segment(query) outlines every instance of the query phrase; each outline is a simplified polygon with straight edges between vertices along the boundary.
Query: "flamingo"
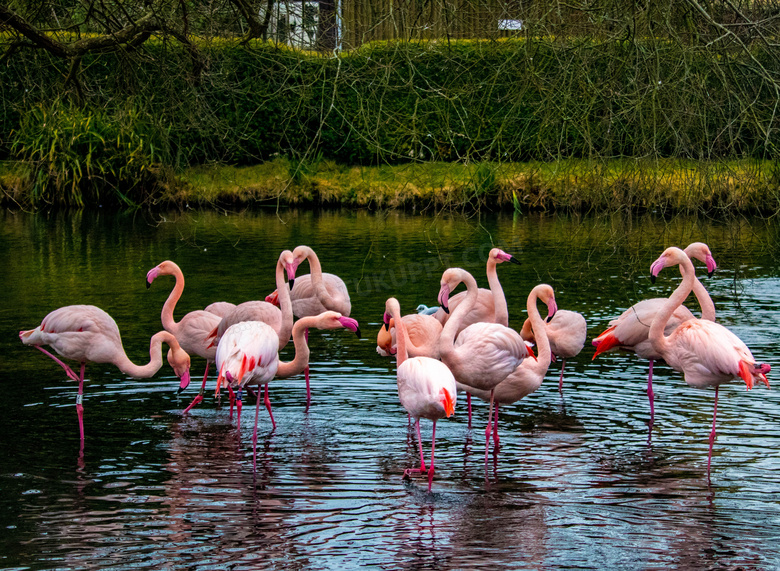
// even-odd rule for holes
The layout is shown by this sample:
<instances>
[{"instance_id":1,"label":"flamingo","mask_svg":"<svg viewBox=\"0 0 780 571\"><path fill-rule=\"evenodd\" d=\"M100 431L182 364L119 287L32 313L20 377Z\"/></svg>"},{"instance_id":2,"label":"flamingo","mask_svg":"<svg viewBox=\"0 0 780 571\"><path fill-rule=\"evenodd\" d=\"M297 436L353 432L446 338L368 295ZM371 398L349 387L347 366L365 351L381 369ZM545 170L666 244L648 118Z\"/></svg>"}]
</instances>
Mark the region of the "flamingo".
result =
<instances>
[{"instance_id":1,"label":"flamingo","mask_svg":"<svg viewBox=\"0 0 780 571\"><path fill-rule=\"evenodd\" d=\"M397 314L403 320L406 337L406 348L410 357L424 356L439 359L438 339L442 330L442 324L431 315L417 314L411 314L401 317L399 306ZM378 344L377 351L381 354L391 355L396 353L395 347L398 330L394 328L395 324L395 316L389 322L384 324L382 329L391 332L391 335L378 335ZM387 303L391 303L389 299Z\"/></svg>"},{"instance_id":2,"label":"flamingo","mask_svg":"<svg viewBox=\"0 0 780 571\"><path fill-rule=\"evenodd\" d=\"M454 311L445 325L439 338L439 344L441 360L449 367L458 382L472 388L490 392L488 424L486 430L486 442L485 461L487 465L493 406L493 389L511 374L530 352L517 332L503 325L483 322L470 325L457 334L464 319L476 304L478 295L476 282L471 274L461 268L450 268L444 272L438 297L439 303L444 310L448 312L448 301L450 292L461 283L466 283L467 295Z\"/></svg>"},{"instance_id":3,"label":"flamingo","mask_svg":"<svg viewBox=\"0 0 780 571\"><path fill-rule=\"evenodd\" d=\"M266 301L249 301L238 305L231 311L225 315L214 329L210 333L213 345L217 346L224 332L232 325L246 321L261 321L271 326L278 335L278 350L283 349L289 342L293 326L293 313L290 298L290 289L284 279L285 269L291 284L294 279L293 253L285 249L280 255L276 264L275 277L278 295L278 306Z\"/></svg>"},{"instance_id":4,"label":"flamingo","mask_svg":"<svg viewBox=\"0 0 780 571\"><path fill-rule=\"evenodd\" d=\"M272 355L268 347L274 339L278 342L278 337L273 337L269 331L276 333L268 324L253 321L243 322L230 326L220 340L217 350L217 362L219 373L217 392L225 381L238 387L237 395L238 401L237 415L240 428L241 404L241 388L251 384L265 386L264 401L274 429L276 427L268 394L268 382L274 378L286 378L302 372L309 362L310 352L303 333L309 328L324 329L346 328L354 332L360 337L358 321L335 312L325 312L317 316L309 316L298 321L293 328L292 335L295 348L295 355L292 361L283 362L278 359L278 348L274 348ZM260 397L259 393L257 398L253 439L256 456L257 431Z\"/></svg>"},{"instance_id":5,"label":"flamingo","mask_svg":"<svg viewBox=\"0 0 780 571\"><path fill-rule=\"evenodd\" d=\"M490 289L479 288L477 297L473 309L463 317L458 333L473 323L484 322L498 323L508 327L508 310L504 293L497 274L496 265L507 261L520 265L520 260L498 248L494 248L489 251L486 271ZM444 326L451 316L451 312L466 299L467 292L462 292L450 298L449 312L440 306L434 315Z\"/></svg>"},{"instance_id":6,"label":"flamingo","mask_svg":"<svg viewBox=\"0 0 780 571\"><path fill-rule=\"evenodd\" d=\"M404 478L409 478L414 473L425 474L426 470L420 430L420 417L433 421L430 467L427 471L428 479L428 489L430 493L434 472L435 431L437 419L449 417L453 414L457 396L456 382L452 373L446 365L440 361L426 356L410 357L407 350L408 336L405 319L401 318L399 301L394 298L389 298L386 303L384 323L387 328L391 317L395 320L398 340L396 356L397 362L397 383L399 398L402 405L415 420L420 458L420 468L411 468L404 471Z\"/></svg>"},{"instance_id":7,"label":"flamingo","mask_svg":"<svg viewBox=\"0 0 780 571\"><path fill-rule=\"evenodd\" d=\"M175 307L183 292L185 284L183 273L178 265L174 261L166 260L148 271L146 278L146 288L150 288L153 281L161 275L172 275L175 279L174 287L162 308L161 317L163 328L174 335L184 350L189 353L206 359L206 366L200 391L193 401L182 413L186 414L192 408L202 401L206 381L211 362L215 359L216 348L210 346L209 333L221 321L218 315L206 310L198 310L185 314L180 321L176 322L173 315ZM185 390L189 383L189 377L186 382L180 383L179 392Z\"/></svg>"},{"instance_id":8,"label":"flamingo","mask_svg":"<svg viewBox=\"0 0 780 571\"><path fill-rule=\"evenodd\" d=\"M185 387L189 381L190 358L172 333L164 331L154 334L150 341L150 362L145 365L137 365L130 361L123 348L119 329L113 318L100 308L90 305L71 305L56 309L48 314L37 328L19 332L20 340L26 345L32 345L51 358L64 369L68 377L79 383L76 405L79 423L81 450L84 444L83 409L83 386L86 361L115 364L123 373L136 378L149 378L158 372L162 365L161 346L163 342L171 346L166 358ZM80 371L78 375L65 363L41 346L50 345L62 358L80 361Z\"/></svg>"},{"instance_id":9,"label":"flamingo","mask_svg":"<svg viewBox=\"0 0 780 571\"><path fill-rule=\"evenodd\" d=\"M554 315L549 314L545 322L545 328L551 349L551 357L553 362L560 357L562 363L558 386L559 392L562 393L562 385L566 360L574 357L580 353L584 346L587 335L587 324L583 315L577 312L566 310L558 310ZM520 333L524 340L530 342L535 342L535 336L530 316L524 323Z\"/></svg>"},{"instance_id":10,"label":"flamingo","mask_svg":"<svg viewBox=\"0 0 780 571\"><path fill-rule=\"evenodd\" d=\"M349 316L351 312L351 302L346 285L343 280L334 274L323 273L319 259L313 249L304 245L300 245L293 250L294 260L289 280L293 314L299 318L309 316L318 315L325 311L335 311L345 316ZM296 269L305 260L309 260L310 274L302 275L296 279L295 274ZM309 367L304 369L307 391L307 409L310 404L311 396L310 388ZM279 304L279 289L277 285L277 290L266 297L266 301L275 304Z\"/></svg>"},{"instance_id":11,"label":"flamingo","mask_svg":"<svg viewBox=\"0 0 780 571\"><path fill-rule=\"evenodd\" d=\"M670 247L651 265L651 277L653 281L664 267L677 265L681 267L682 281L655 316L650 327L649 338L655 351L675 370L683 373L685 382L689 385L698 388L715 387L713 422L709 440L707 471L709 477L713 445L716 435L715 426L719 385L741 377L750 390L758 380L770 387L766 374L772 369L769 364L757 362L748 348L738 337L725 327L710 320L692 318L681 324L667 336L664 331L675 309L679 307L695 287L695 270L689 257L680 248Z\"/></svg>"},{"instance_id":12,"label":"flamingo","mask_svg":"<svg viewBox=\"0 0 780 571\"><path fill-rule=\"evenodd\" d=\"M538 347L538 357L523 360L509 376L495 387L493 396L496 406L494 436L495 444L498 445L498 436L497 432L499 404L511 404L520 400L537 390L541 385L549 367L553 354L549 337L550 327L540 316L537 306L537 300L541 299L548 307L548 320L557 316L557 308L553 288L546 284L541 284L534 287L527 297L528 322ZM457 388L471 391L474 395L486 401L490 399L490 392L463 386L459 384Z\"/></svg>"},{"instance_id":13,"label":"flamingo","mask_svg":"<svg viewBox=\"0 0 780 571\"><path fill-rule=\"evenodd\" d=\"M236 305L229 302L221 301L212 303L205 307L204 310L219 316L221 318L225 316L235 309Z\"/></svg>"},{"instance_id":14,"label":"flamingo","mask_svg":"<svg viewBox=\"0 0 780 571\"><path fill-rule=\"evenodd\" d=\"M654 395L652 387L653 365L655 360L661 359L648 337L651 324L656 314L666 302L668 298L654 298L641 301L629 308L618 318L610 321L609 328L593 340L596 351L593 358L616 347L622 349L635 352L639 357L649 360L649 369L647 391L651 412L650 421L651 429L654 418ZM717 265L707 245L699 241L689 245L685 250L686 255L699 260L706 264L709 277L716 271ZM706 289L694 275L693 291L702 309L702 319L715 321L715 307ZM666 324L665 334L669 334L683 322L694 318L693 314L685 307L679 304Z\"/></svg>"},{"instance_id":15,"label":"flamingo","mask_svg":"<svg viewBox=\"0 0 780 571\"><path fill-rule=\"evenodd\" d=\"M464 318L456 335L471 324L481 322L490 322L508 326L508 309L504 293L497 274L496 267L500 263L509 262L519 265L519 260L513 256L498 248L492 248L489 253L486 268L490 289L478 288L478 296L473 309ZM461 292L450 299L449 311L453 311L465 298L467 292ZM450 313L440 307L433 315L444 325L450 317ZM471 403L471 394L466 392L468 415L468 425L471 429L472 408Z\"/></svg>"}]
</instances>

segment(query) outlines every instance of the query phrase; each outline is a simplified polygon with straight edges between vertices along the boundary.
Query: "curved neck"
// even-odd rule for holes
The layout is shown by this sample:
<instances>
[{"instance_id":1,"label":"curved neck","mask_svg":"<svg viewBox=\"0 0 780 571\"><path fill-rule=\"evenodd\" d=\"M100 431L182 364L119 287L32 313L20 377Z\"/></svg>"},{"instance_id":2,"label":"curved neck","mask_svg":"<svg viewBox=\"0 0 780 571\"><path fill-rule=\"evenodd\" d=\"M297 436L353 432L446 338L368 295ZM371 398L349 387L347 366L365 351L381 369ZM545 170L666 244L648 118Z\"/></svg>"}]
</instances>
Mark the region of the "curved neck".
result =
<instances>
[{"instance_id":1,"label":"curved neck","mask_svg":"<svg viewBox=\"0 0 780 571\"><path fill-rule=\"evenodd\" d=\"M122 347L121 354L114 363L123 373L135 378L147 378L151 377L159 371L162 366L162 354L161 347L163 342L167 343L171 346L178 345L173 335L166 331L161 331L152 336L150 343L150 362L142 366L134 364L127 356Z\"/></svg>"},{"instance_id":2,"label":"curved neck","mask_svg":"<svg viewBox=\"0 0 780 571\"><path fill-rule=\"evenodd\" d=\"M467 292L465 298L452 312L441 333L439 346L441 355L450 355L454 350L454 344L455 338L466 315L472 310L476 303L478 295L478 289L476 281L468 272L464 271L461 274L462 283L466 284Z\"/></svg>"},{"instance_id":3,"label":"curved neck","mask_svg":"<svg viewBox=\"0 0 780 571\"><path fill-rule=\"evenodd\" d=\"M713 302L707 290L697 277L695 279L693 286L693 292L699 303L702 313L702 318L711 321L716 321L716 310Z\"/></svg>"},{"instance_id":4,"label":"curved neck","mask_svg":"<svg viewBox=\"0 0 780 571\"><path fill-rule=\"evenodd\" d=\"M494 308L494 319L496 323L507 326L509 321L508 308L504 292L499 280L496 269L497 264L494 258L489 257L487 264L487 276L490 289L493 298Z\"/></svg>"},{"instance_id":5,"label":"curved neck","mask_svg":"<svg viewBox=\"0 0 780 571\"><path fill-rule=\"evenodd\" d=\"M665 326L673 313L685 300L693 289L695 278L695 271L693 265L686 255L680 262L680 270L683 277L682 281L669 298L657 313L651 325L649 333L649 338L654 349L663 355L667 347L667 342L664 333Z\"/></svg>"},{"instance_id":6,"label":"curved neck","mask_svg":"<svg viewBox=\"0 0 780 571\"><path fill-rule=\"evenodd\" d=\"M311 283L320 301L327 307L325 303L329 295L322 279L322 270L320 262L317 255L311 248L307 248L307 257L310 267Z\"/></svg>"},{"instance_id":7,"label":"curved neck","mask_svg":"<svg viewBox=\"0 0 780 571\"><path fill-rule=\"evenodd\" d=\"M281 259L277 262L276 269L276 285L278 296L279 304L282 316L282 321L279 333L279 350L283 349L289 341L293 328L293 313L289 286L284 278L284 267Z\"/></svg>"},{"instance_id":8,"label":"curved neck","mask_svg":"<svg viewBox=\"0 0 780 571\"><path fill-rule=\"evenodd\" d=\"M533 331L538 351L535 362L531 357L529 363L532 368L539 369L542 373L546 372L550 364L552 355L551 348L547 334L546 324L540 314L537 306L538 296L534 289L528 296L527 305L527 310L531 327Z\"/></svg>"},{"instance_id":9,"label":"curved neck","mask_svg":"<svg viewBox=\"0 0 780 571\"><path fill-rule=\"evenodd\" d=\"M396 332L396 356L397 366L399 366L408 359L408 352L407 345L410 345L408 334L405 325L401 316L400 307L398 304L391 304L390 308L390 313L394 321Z\"/></svg>"},{"instance_id":10,"label":"curved neck","mask_svg":"<svg viewBox=\"0 0 780 571\"><path fill-rule=\"evenodd\" d=\"M185 283L184 276L180 269L176 266L174 273L170 274L175 277L175 283L174 287L162 308L161 317L162 324L164 329L173 333L177 330L179 324L175 321L173 314L175 307L183 292Z\"/></svg>"},{"instance_id":11,"label":"curved neck","mask_svg":"<svg viewBox=\"0 0 780 571\"><path fill-rule=\"evenodd\" d=\"M280 378L286 378L303 372L309 362L310 352L306 338L306 333L309 327L313 327L316 324L317 316L310 316L299 319L292 328L292 337L295 349L295 354L293 359L288 362L279 361L276 376Z\"/></svg>"}]
</instances>

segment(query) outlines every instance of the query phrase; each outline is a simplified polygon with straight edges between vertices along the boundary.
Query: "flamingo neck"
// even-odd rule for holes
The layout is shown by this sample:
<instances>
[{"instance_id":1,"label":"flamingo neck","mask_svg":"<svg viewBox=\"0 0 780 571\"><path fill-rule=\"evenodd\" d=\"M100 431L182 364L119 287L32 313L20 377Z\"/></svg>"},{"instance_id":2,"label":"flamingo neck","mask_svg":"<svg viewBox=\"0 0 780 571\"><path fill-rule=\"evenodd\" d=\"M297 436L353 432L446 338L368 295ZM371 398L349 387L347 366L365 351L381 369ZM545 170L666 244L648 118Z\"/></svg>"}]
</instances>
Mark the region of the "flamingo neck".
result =
<instances>
[{"instance_id":1,"label":"flamingo neck","mask_svg":"<svg viewBox=\"0 0 780 571\"><path fill-rule=\"evenodd\" d=\"M696 276L693 286L693 292L699 303L702 313L702 318L711 321L716 321L716 311L714 303L707 290Z\"/></svg>"},{"instance_id":2,"label":"flamingo neck","mask_svg":"<svg viewBox=\"0 0 780 571\"><path fill-rule=\"evenodd\" d=\"M171 275L175 276L175 285L163 306L161 314L161 320L164 329L175 334L179 325L175 320L173 314L175 307L183 292L185 283L183 274L179 268L175 267L174 271Z\"/></svg>"},{"instance_id":3,"label":"flamingo neck","mask_svg":"<svg viewBox=\"0 0 780 571\"><path fill-rule=\"evenodd\" d=\"M536 359L528 358L522 364L529 362L529 367L544 375L549 367L552 355L551 348L547 333L547 326L540 314L537 306L538 296L536 291L532 290L527 299L527 310L531 327L534 335L538 352Z\"/></svg>"},{"instance_id":4,"label":"flamingo neck","mask_svg":"<svg viewBox=\"0 0 780 571\"><path fill-rule=\"evenodd\" d=\"M308 248L307 257L310 267L311 282L320 302L326 307L330 307L331 304L327 303L329 300L329 295L323 281L321 264L315 252L310 248Z\"/></svg>"},{"instance_id":5,"label":"flamingo neck","mask_svg":"<svg viewBox=\"0 0 780 571\"><path fill-rule=\"evenodd\" d=\"M439 344L441 356L451 355L454 350L454 344L455 338L466 315L473 309L476 304L478 293L478 287L476 281L470 273L462 270L460 274L461 282L465 284L467 289L466 295L462 302L453 310L442 331Z\"/></svg>"},{"instance_id":6,"label":"flamingo neck","mask_svg":"<svg viewBox=\"0 0 780 571\"><path fill-rule=\"evenodd\" d=\"M277 262L275 278L279 303L282 316L282 321L280 331L278 332L279 338L279 350L283 349L289 342L293 328L293 314L290 289L284 278L284 267L281 259Z\"/></svg>"},{"instance_id":7,"label":"flamingo neck","mask_svg":"<svg viewBox=\"0 0 780 571\"><path fill-rule=\"evenodd\" d=\"M279 361L276 376L280 378L286 378L303 372L307 365L309 364L310 352L305 336L307 328L316 327L317 321L317 316L308 316L300 319L295 323L292 329L292 337L295 349L295 354L293 359L288 362Z\"/></svg>"},{"instance_id":8,"label":"flamingo neck","mask_svg":"<svg viewBox=\"0 0 780 571\"><path fill-rule=\"evenodd\" d=\"M401 316L400 305L396 303L390 305L390 313L394 321L396 332L396 354L397 366L399 366L408 359L408 352L407 345L411 345L406 327Z\"/></svg>"},{"instance_id":9,"label":"flamingo neck","mask_svg":"<svg viewBox=\"0 0 780 571\"><path fill-rule=\"evenodd\" d=\"M487 275L490 291L491 291L494 305L494 322L508 327L509 320L508 309L504 292L499 280L496 269L497 262L490 256L487 263Z\"/></svg>"},{"instance_id":10,"label":"flamingo neck","mask_svg":"<svg viewBox=\"0 0 780 571\"><path fill-rule=\"evenodd\" d=\"M120 353L113 362L123 373L135 378L149 378L156 374L162 366L162 353L161 348L163 341L173 347L178 347L178 343L173 335L167 331L161 331L152 336L150 343L150 360L148 364L144 365L137 365L130 360L121 345L119 348Z\"/></svg>"},{"instance_id":11,"label":"flamingo neck","mask_svg":"<svg viewBox=\"0 0 780 571\"><path fill-rule=\"evenodd\" d=\"M695 270L692 263L686 255L680 258L680 269L683 279L679 285L657 313L651 325L649 333L649 338L655 350L664 355L668 347L668 343L664 333L665 327L669 319L676 309L681 306L693 289L695 280Z\"/></svg>"}]
</instances>

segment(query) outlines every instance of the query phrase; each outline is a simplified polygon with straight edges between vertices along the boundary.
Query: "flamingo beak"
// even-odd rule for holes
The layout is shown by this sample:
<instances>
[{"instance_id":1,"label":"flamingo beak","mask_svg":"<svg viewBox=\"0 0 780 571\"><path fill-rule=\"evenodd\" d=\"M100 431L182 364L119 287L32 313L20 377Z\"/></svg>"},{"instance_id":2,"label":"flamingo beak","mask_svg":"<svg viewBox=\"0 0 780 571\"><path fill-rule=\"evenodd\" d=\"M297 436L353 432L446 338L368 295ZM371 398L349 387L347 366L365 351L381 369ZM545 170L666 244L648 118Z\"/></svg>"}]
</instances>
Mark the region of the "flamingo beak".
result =
<instances>
[{"instance_id":1,"label":"flamingo beak","mask_svg":"<svg viewBox=\"0 0 780 571\"><path fill-rule=\"evenodd\" d=\"M146 279L146 287L148 290L151 286L151 284L155 278L159 276L159 271L160 273L159 267L155 267L150 270L147 274Z\"/></svg>"},{"instance_id":2,"label":"flamingo beak","mask_svg":"<svg viewBox=\"0 0 780 571\"><path fill-rule=\"evenodd\" d=\"M443 284L440 289L440 291L437 299L440 305L447 315L450 313L448 306L448 300L450 292L450 288L447 284Z\"/></svg>"},{"instance_id":3,"label":"flamingo beak","mask_svg":"<svg viewBox=\"0 0 780 571\"><path fill-rule=\"evenodd\" d=\"M655 283L656 277L665 266L664 260L664 256L660 256L651 266L650 272L651 274L651 283Z\"/></svg>"},{"instance_id":4,"label":"flamingo beak","mask_svg":"<svg viewBox=\"0 0 780 571\"><path fill-rule=\"evenodd\" d=\"M508 261L517 265L521 265L521 262L515 257L511 255L509 255Z\"/></svg>"},{"instance_id":5,"label":"flamingo beak","mask_svg":"<svg viewBox=\"0 0 780 571\"><path fill-rule=\"evenodd\" d=\"M185 390L188 386L190 383L190 374L188 369L180 378L180 386L177 392L177 394L179 394Z\"/></svg>"},{"instance_id":6,"label":"flamingo beak","mask_svg":"<svg viewBox=\"0 0 780 571\"><path fill-rule=\"evenodd\" d=\"M553 318L558 309L557 304L554 298L549 301L548 306L548 316L547 318L548 322Z\"/></svg>"},{"instance_id":7,"label":"flamingo beak","mask_svg":"<svg viewBox=\"0 0 780 571\"><path fill-rule=\"evenodd\" d=\"M390 316L386 311L383 315L383 325L386 331L390 331L390 323L389 325L390 320Z\"/></svg>"},{"instance_id":8,"label":"flamingo beak","mask_svg":"<svg viewBox=\"0 0 780 571\"><path fill-rule=\"evenodd\" d=\"M706 264L708 273L708 277L712 277L714 273L717 268L717 265L714 259L710 254L706 258Z\"/></svg>"},{"instance_id":9,"label":"flamingo beak","mask_svg":"<svg viewBox=\"0 0 780 571\"><path fill-rule=\"evenodd\" d=\"M349 317L342 316L337 319L343 327L351 331L355 332L358 338L361 338L361 334L358 321Z\"/></svg>"}]
</instances>

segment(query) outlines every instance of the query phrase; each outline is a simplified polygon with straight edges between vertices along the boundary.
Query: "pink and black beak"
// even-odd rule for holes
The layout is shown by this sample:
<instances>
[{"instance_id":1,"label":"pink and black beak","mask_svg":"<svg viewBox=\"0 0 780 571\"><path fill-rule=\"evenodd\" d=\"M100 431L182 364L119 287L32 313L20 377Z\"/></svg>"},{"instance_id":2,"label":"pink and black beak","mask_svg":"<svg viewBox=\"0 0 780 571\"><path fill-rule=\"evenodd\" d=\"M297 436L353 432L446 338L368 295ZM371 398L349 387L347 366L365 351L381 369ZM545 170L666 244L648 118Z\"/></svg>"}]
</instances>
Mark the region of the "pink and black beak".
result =
<instances>
[{"instance_id":1,"label":"pink and black beak","mask_svg":"<svg viewBox=\"0 0 780 571\"><path fill-rule=\"evenodd\" d=\"M502 262L510 262L521 266L521 262L516 258L510 254L507 253L502 250L499 254L498 257Z\"/></svg>"},{"instance_id":2,"label":"pink and black beak","mask_svg":"<svg viewBox=\"0 0 780 571\"><path fill-rule=\"evenodd\" d=\"M147 273L146 280L146 287L148 290L151 286L151 284L155 278L159 276L159 266L153 268Z\"/></svg>"},{"instance_id":3,"label":"pink and black beak","mask_svg":"<svg viewBox=\"0 0 780 571\"><path fill-rule=\"evenodd\" d=\"M708 254L706 258L706 264L708 273L708 277L712 277L714 273L717 268L717 265L714 259L711 254Z\"/></svg>"},{"instance_id":4,"label":"pink and black beak","mask_svg":"<svg viewBox=\"0 0 780 571\"><path fill-rule=\"evenodd\" d=\"M650 272L651 274L651 283L655 283L657 276L660 272L665 266L664 259L663 255L655 261L651 266Z\"/></svg>"},{"instance_id":5,"label":"pink and black beak","mask_svg":"<svg viewBox=\"0 0 780 571\"><path fill-rule=\"evenodd\" d=\"M180 386L177 392L177 394L179 394L185 390L188 386L190 383L190 374L188 369L180 378Z\"/></svg>"},{"instance_id":6,"label":"pink and black beak","mask_svg":"<svg viewBox=\"0 0 780 571\"><path fill-rule=\"evenodd\" d=\"M346 316L338 317L338 320L344 328L356 333L357 337L361 339L361 333L358 322L354 319Z\"/></svg>"},{"instance_id":7,"label":"pink and black beak","mask_svg":"<svg viewBox=\"0 0 780 571\"><path fill-rule=\"evenodd\" d=\"M383 315L383 325L386 331L389 331L390 329L389 323L391 318L389 314L386 311Z\"/></svg>"},{"instance_id":8,"label":"pink and black beak","mask_svg":"<svg viewBox=\"0 0 780 571\"><path fill-rule=\"evenodd\" d=\"M447 284L441 285L440 291L438 296L438 300L439 304L446 314L450 313L448 306L448 301L450 292L450 288Z\"/></svg>"},{"instance_id":9,"label":"pink and black beak","mask_svg":"<svg viewBox=\"0 0 780 571\"><path fill-rule=\"evenodd\" d=\"M297 267L298 263L291 263L286 265L286 270L288 279L288 283L290 291L292 291L294 284Z\"/></svg>"}]
</instances>

